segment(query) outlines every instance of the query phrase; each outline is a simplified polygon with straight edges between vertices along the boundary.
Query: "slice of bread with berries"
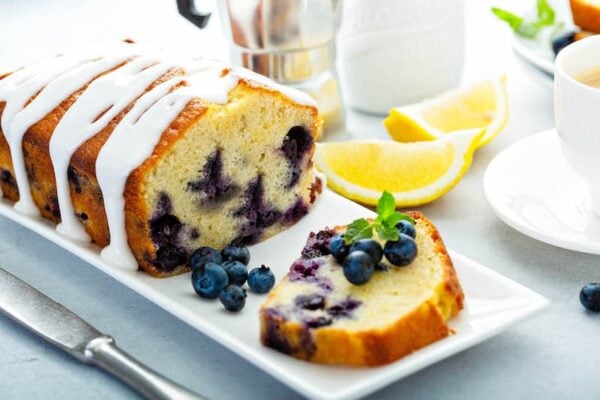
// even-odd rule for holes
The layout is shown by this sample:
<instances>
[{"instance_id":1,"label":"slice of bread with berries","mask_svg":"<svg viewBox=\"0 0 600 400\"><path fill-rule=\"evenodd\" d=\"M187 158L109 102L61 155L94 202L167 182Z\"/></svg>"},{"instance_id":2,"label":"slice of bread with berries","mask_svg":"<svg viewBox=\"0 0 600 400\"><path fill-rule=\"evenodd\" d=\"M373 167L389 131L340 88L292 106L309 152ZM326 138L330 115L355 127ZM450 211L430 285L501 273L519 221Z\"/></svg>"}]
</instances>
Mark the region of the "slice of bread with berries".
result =
<instances>
[{"instance_id":1,"label":"slice of bread with berries","mask_svg":"<svg viewBox=\"0 0 600 400\"><path fill-rule=\"evenodd\" d=\"M578 26L582 30L597 34L600 33L600 0L570 0L570 5L574 24Z\"/></svg>"},{"instance_id":2,"label":"slice of bread with berries","mask_svg":"<svg viewBox=\"0 0 600 400\"><path fill-rule=\"evenodd\" d=\"M418 211L406 213L415 221L417 254L409 266L394 266L384 257L369 280L361 285L353 285L345 276L343 267L330 252L330 243L336 235L346 232L346 226L311 233L299 259L294 262L289 272L272 291L260 310L261 341L265 345L297 358L319 363L355 366L375 366L392 362L453 333L446 321L459 313L463 306L464 295L453 266L439 233L433 224Z\"/></svg>"}]
</instances>

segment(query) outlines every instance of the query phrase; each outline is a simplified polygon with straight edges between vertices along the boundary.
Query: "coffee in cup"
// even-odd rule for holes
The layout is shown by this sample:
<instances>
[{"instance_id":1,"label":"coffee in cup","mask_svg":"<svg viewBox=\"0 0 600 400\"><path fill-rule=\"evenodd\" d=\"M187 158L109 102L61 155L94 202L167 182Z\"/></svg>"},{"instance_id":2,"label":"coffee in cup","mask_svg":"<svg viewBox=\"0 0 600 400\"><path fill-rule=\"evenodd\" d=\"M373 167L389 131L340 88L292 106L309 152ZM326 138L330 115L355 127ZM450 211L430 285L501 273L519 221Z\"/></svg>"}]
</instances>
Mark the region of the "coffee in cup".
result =
<instances>
[{"instance_id":1,"label":"coffee in cup","mask_svg":"<svg viewBox=\"0 0 600 400\"><path fill-rule=\"evenodd\" d=\"M554 105L556 126L562 151L569 163L574 169L587 183L592 211L600 217L600 34L578 41L568 46L560 52L556 59L555 66L555 101Z\"/></svg>"}]
</instances>

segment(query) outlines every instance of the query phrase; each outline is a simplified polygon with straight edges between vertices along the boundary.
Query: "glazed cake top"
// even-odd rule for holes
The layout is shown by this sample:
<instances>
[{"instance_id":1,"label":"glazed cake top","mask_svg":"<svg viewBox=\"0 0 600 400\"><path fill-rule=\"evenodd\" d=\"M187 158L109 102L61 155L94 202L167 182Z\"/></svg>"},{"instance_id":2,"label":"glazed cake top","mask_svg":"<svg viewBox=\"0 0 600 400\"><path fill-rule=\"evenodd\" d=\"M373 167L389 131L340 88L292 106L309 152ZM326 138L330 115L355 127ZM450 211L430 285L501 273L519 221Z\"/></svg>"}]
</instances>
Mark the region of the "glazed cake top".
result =
<instances>
[{"instance_id":1,"label":"glazed cake top","mask_svg":"<svg viewBox=\"0 0 600 400\"><path fill-rule=\"evenodd\" d=\"M128 175L150 157L163 132L193 98L224 105L228 100L228 94L241 80L279 92L298 104L316 107L314 100L303 92L277 84L269 79L245 69L228 67L217 61L202 59L177 59L172 55L162 54L154 55L137 45L125 42L96 49L60 55L22 68L0 80L0 102L6 102L0 125L9 145L20 199L14 206L17 211L31 215L39 214L32 197L26 170L22 144L23 138L28 129L77 91L87 85L85 89L57 124L51 136L49 150L55 174L61 221L57 228L60 233L76 240L89 241L89 237L75 216L70 196L67 172L71 158L80 146L99 132L131 103L135 101L135 105L118 124L102 148L96 161L96 175L103 195L111 239L110 245L101 253L108 261L130 269L137 269L137 263L128 245L125 230L123 194ZM172 78L147 91L151 84L176 66L186 71L185 75Z\"/></svg>"}]
</instances>

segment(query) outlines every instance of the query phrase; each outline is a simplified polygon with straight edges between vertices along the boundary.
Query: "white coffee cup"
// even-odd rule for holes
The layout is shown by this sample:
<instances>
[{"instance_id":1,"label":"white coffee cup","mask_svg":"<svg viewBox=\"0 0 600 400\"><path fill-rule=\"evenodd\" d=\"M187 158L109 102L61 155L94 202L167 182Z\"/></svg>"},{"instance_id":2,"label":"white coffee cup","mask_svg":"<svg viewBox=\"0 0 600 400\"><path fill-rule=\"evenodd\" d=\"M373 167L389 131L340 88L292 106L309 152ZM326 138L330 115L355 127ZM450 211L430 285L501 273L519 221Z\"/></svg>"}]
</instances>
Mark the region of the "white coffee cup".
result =
<instances>
[{"instance_id":1,"label":"white coffee cup","mask_svg":"<svg viewBox=\"0 0 600 400\"><path fill-rule=\"evenodd\" d=\"M554 97L555 121L563 154L574 169L586 182L588 187L592 210L596 215L600 217L600 89L582 83L575 79L581 73L594 68L600 68L600 36L593 36L574 43L562 50L556 59L555 66L555 91Z\"/></svg>"},{"instance_id":2,"label":"white coffee cup","mask_svg":"<svg viewBox=\"0 0 600 400\"><path fill-rule=\"evenodd\" d=\"M355 109L384 115L393 107L417 102L458 86L462 76L465 53L464 8L463 0L343 0L342 21L338 37L338 69L345 103Z\"/></svg>"}]
</instances>

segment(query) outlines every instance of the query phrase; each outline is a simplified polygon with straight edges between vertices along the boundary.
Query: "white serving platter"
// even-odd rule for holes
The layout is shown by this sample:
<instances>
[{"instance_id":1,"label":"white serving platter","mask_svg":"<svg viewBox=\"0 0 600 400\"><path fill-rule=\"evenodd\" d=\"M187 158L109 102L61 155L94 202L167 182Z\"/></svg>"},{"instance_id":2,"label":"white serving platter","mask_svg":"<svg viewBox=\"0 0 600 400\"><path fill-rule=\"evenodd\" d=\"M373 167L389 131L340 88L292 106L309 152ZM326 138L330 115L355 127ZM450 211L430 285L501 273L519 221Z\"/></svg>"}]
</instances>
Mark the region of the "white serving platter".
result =
<instances>
[{"instance_id":1,"label":"white serving platter","mask_svg":"<svg viewBox=\"0 0 600 400\"><path fill-rule=\"evenodd\" d=\"M258 309L265 295L249 294L245 309L239 314L228 313L217 302L204 300L195 295L191 286L189 274L167 279L155 279L141 272L128 271L106 263L99 255L99 248L93 245L74 242L58 234L53 224L40 218L32 218L16 212L9 201L0 200L0 214L26 227L50 240L106 273L276 378L301 394L314 399L331 400L360 398L421 369L479 343L542 311L549 303L545 298L509 279L455 252L450 252L466 295L466 308L450 324L457 334L429 346L389 365L373 368L350 368L318 365L294 359L261 345L259 341ZM251 265L265 264L271 267L279 279L286 273L293 260L297 258L309 232L321 229L327 225L332 226L347 223L358 217L372 216L373 212L326 189L310 213L292 228L260 244L251 247Z\"/></svg>"}]
</instances>

